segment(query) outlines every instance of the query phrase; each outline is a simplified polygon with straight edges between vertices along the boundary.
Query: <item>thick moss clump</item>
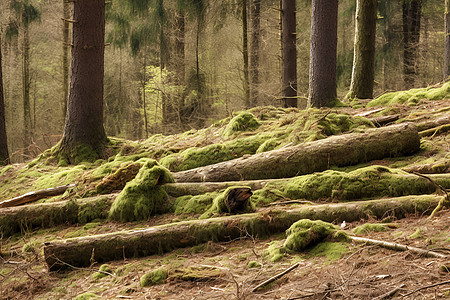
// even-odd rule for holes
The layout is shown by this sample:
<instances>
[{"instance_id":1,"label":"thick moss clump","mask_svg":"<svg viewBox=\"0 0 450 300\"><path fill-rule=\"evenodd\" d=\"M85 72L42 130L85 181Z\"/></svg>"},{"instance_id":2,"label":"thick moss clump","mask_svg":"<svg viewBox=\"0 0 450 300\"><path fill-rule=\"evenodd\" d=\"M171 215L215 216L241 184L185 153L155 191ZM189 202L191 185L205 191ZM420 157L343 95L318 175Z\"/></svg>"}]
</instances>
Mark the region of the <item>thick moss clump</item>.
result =
<instances>
[{"instance_id":1,"label":"thick moss clump","mask_svg":"<svg viewBox=\"0 0 450 300\"><path fill-rule=\"evenodd\" d=\"M109 217L114 220L125 222L139 220L146 220L150 215L163 212L168 196L166 192L160 185L165 183L174 182L173 178L168 170L158 165L156 161L151 160L141 167L139 172L133 180L127 183L123 191L118 196L114 202L110 210Z\"/></svg>"},{"instance_id":2,"label":"thick moss clump","mask_svg":"<svg viewBox=\"0 0 450 300\"><path fill-rule=\"evenodd\" d=\"M114 191L123 189L127 182L131 181L135 177L139 171L142 165L137 163L126 162L116 171L112 174L104 178L96 187L96 192L99 194L103 194L110 193Z\"/></svg>"},{"instance_id":3,"label":"thick moss clump","mask_svg":"<svg viewBox=\"0 0 450 300\"><path fill-rule=\"evenodd\" d=\"M352 232L358 235L363 234L367 234L371 232L383 232L387 230L390 226L389 224L377 224L367 223L353 229Z\"/></svg>"},{"instance_id":4,"label":"thick moss clump","mask_svg":"<svg viewBox=\"0 0 450 300\"><path fill-rule=\"evenodd\" d=\"M402 171L380 166L370 166L352 171L348 173L344 172L328 170L328 171L301 176L291 179L285 188L285 194L287 198L296 199L308 199L312 200L319 199L332 198L338 200L349 200L387 196L395 197L414 194L429 194L435 192L435 187L425 179Z\"/></svg>"},{"instance_id":5,"label":"thick moss clump","mask_svg":"<svg viewBox=\"0 0 450 300\"><path fill-rule=\"evenodd\" d=\"M229 196L232 191L236 189L246 189L250 190L250 187L244 186L233 186L226 189L225 191L214 198L212 206L199 218L203 218L201 219L208 218L223 213L235 213L230 208L228 201ZM250 200L248 198L246 202L242 205L242 209L240 209L236 212L239 213L250 212L254 210L254 208L251 204Z\"/></svg>"},{"instance_id":6,"label":"thick moss clump","mask_svg":"<svg viewBox=\"0 0 450 300\"><path fill-rule=\"evenodd\" d=\"M287 237L284 243L284 247L291 251L302 251L309 246L323 240L334 233L337 229L334 225L320 220L312 221L308 219L304 219L296 222L286 231Z\"/></svg>"},{"instance_id":7,"label":"thick moss clump","mask_svg":"<svg viewBox=\"0 0 450 300\"><path fill-rule=\"evenodd\" d=\"M145 287L164 283L165 281L168 277L168 273L167 269L163 268L159 268L142 276L140 280L140 283L141 287Z\"/></svg>"},{"instance_id":8,"label":"thick moss clump","mask_svg":"<svg viewBox=\"0 0 450 300\"><path fill-rule=\"evenodd\" d=\"M75 300L85 300L100 299L101 297L95 294L90 292L86 292L86 293L81 294L72 299Z\"/></svg>"},{"instance_id":9,"label":"thick moss clump","mask_svg":"<svg viewBox=\"0 0 450 300\"><path fill-rule=\"evenodd\" d=\"M391 92L384 94L368 103L366 107L381 106L388 106L392 105L399 104L417 105L421 99L436 100L441 100L445 98L450 96L450 81L438 88L425 88L413 89L406 91Z\"/></svg>"},{"instance_id":10,"label":"thick moss clump","mask_svg":"<svg viewBox=\"0 0 450 300\"><path fill-rule=\"evenodd\" d=\"M245 111L243 111L233 118L231 120L225 128L223 135L226 137L232 136L234 134L241 131L252 131L260 126L260 123L252 113Z\"/></svg>"},{"instance_id":11,"label":"thick moss clump","mask_svg":"<svg viewBox=\"0 0 450 300\"><path fill-rule=\"evenodd\" d=\"M200 195L193 196L189 195L182 196L175 199L174 204L174 211L176 214L189 213L197 213L201 214L206 212L211 206L214 199L220 194L217 192L211 192L213 193L208 193Z\"/></svg>"},{"instance_id":12,"label":"thick moss clump","mask_svg":"<svg viewBox=\"0 0 450 300\"><path fill-rule=\"evenodd\" d=\"M109 276L109 274L113 274L114 271L113 270L108 264L104 264L100 266L99 271L101 272L96 272L91 275L92 279L97 280L98 280L107 276Z\"/></svg>"}]
</instances>

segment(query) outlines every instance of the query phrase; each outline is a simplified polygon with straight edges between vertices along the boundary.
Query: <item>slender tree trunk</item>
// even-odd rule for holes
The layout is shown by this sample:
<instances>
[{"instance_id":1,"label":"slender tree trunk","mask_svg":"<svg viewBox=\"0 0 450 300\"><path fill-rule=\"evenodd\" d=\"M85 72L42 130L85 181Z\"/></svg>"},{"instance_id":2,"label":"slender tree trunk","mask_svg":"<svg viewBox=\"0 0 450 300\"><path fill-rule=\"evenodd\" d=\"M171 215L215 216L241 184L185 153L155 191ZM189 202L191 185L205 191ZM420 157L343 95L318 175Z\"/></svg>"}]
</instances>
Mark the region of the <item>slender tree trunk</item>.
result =
<instances>
[{"instance_id":1,"label":"slender tree trunk","mask_svg":"<svg viewBox=\"0 0 450 300\"><path fill-rule=\"evenodd\" d=\"M3 84L2 61L2 55L1 46L2 44L0 39L0 165L5 165L10 163L9 156L7 141L7 137L5 117L5 109L3 88Z\"/></svg>"},{"instance_id":2,"label":"slender tree trunk","mask_svg":"<svg viewBox=\"0 0 450 300\"><path fill-rule=\"evenodd\" d=\"M70 74L70 88L68 102L68 108L63 137L60 146L60 153L71 163L77 163L84 160L93 160L102 156L107 139L103 125L103 94L105 18L105 0L77 0L73 5L73 19L77 22L73 23L73 44ZM87 157L86 152L90 153Z\"/></svg>"},{"instance_id":3,"label":"slender tree trunk","mask_svg":"<svg viewBox=\"0 0 450 300\"><path fill-rule=\"evenodd\" d=\"M446 80L450 75L450 0L445 0L445 11L444 15L445 27L445 45L444 58L444 62L443 79Z\"/></svg>"},{"instance_id":4,"label":"slender tree trunk","mask_svg":"<svg viewBox=\"0 0 450 300\"><path fill-rule=\"evenodd\" d=\"M358 0L356 8L356 23L354 47L354 55L352 77L349 97L361 99L371 99L373 96L374 72L375 52L376 21L377 19L377 4L378 0Z\"/></svg>"},{"instance_id":5,"label":"slender tree trunk","mask_svg":"<svg viewBox=\"0 0 450 300\"><path fill-rule=\"evenodd\" d=\"M405 88L410 88L414 87L415 79L417 71L416 63L420 36L421 20L422 0L404 0L402 7L403 36L404 52L403 60L404 66L404 78Z\"/></svg>"},{"instance_id":6,"label":"slender tree trunk","mask_svg":"<svg viewBox=\"0 0 450 300\"><path fill-rule=\"evenodd\" d=\"M242 19L243 39L242 37L243 45L243 55L244 77L243 83L244 93L244 100L246 108L250 108L251 104L250 103L250 97L249 74L249 62L248 39L248 31L247 4L247 0L242 0Z\"/></svg>"},{"instance_id":7,"label":"slender tree trunk","mask_svg":"<svg viewBox=\"0 0 450 300\"><path fill-rule=\"evenodd\" d=\"M310 80L309 78L310 87L308 105L316 107L326 106L336 99L337 95L336 86L336 61L337 39L337 30L338 0L312 0L310 52Z\"/></svg>"},{"instance_id":8,"label":"slender tree trunk","mask_svg":"<svg viewBox=\"0 0 450 300\"><path fill-rule=\"evenodd\" d=\"M296 38L296 4L295 0L282 0L282 58L283 63L282 68L282 88L284 107L297 107L297 61Z\"/></svg>"},{"instance_id":9,"label":"slender tree trunk","mask_svg":"<svg viewBox=\"0 0 450 300\"><path fill-rule=\"evenodd\" d=\"M181 116L181 112L183 108L184 99L183 98L183 87L185 84L185 15L183 10L179 9L177 12L175 19L176 28L175 29L175 42L176 56L175 63L176 79L176 83L179 88L177 103L177 118L180 128L183 126Z\"/></svg>"},{"instance_id":10,"label":"slender tree trunk","mask_svg":"<svg viewBox=\"0 0 450 300\"><path fill-rule=\"evenodd\" d=\"M259 54L260 50L261 31L260 28L261 6L261 0L251 0L251 6L250 10L251 20L251 32L250 55L250 60L249 58L250 65L249 69L250 73L250 106L253 107L257 105L259 98L259 64L260 58Z\"/></svg>"},{"instance_id":11,"label":"slender tree trunk","mask_svg":"<svg viewBox=\"0 0 450 300\"><path fill-rule=\"evenodd\" d=\"M143 75L142 84L142 94L143 108L144 120L145 138L148 138L149 135L148 130L148 122L146 104L146 80L147 82L146 74L147 66L146 62L146 58L144 57ZM157 113L157 106L156 104L155 113Z\"/></svg>"},{"instance_id":12,"label":"slender tree trunk","mask_svg":"<svg viewBox=\"0 0 450 300\"><path fill-rule=\"evenodd\" d=\"M69 62L71 46L70 35L70 23L65 20L70 19L71 8L71 4L67 0L63 0L63 18L64 18L62 31L63 37L63 58L62 62L63 80L63 119L65 119L67 111L67 105L69 90L69 80L70 60Z\"/></svg>"},{"instance_id":13,"label":"slender tree trunk","mask_svg":"<svg viewBox=\"0 0 450 300\"><path fill-rule=\"evenodd\" d=\"M23 72L22 76L23 84L23 98L24 120L24 132L23 136L24 140L24 155L26 156L30 155L28 147L32 144L32 128L31 113L30 92L30 88L31 84L30 79L30 46L29 29L29 25L25 22L23 29L24 38L23 41Z\"/></svg>"}]
</instances>

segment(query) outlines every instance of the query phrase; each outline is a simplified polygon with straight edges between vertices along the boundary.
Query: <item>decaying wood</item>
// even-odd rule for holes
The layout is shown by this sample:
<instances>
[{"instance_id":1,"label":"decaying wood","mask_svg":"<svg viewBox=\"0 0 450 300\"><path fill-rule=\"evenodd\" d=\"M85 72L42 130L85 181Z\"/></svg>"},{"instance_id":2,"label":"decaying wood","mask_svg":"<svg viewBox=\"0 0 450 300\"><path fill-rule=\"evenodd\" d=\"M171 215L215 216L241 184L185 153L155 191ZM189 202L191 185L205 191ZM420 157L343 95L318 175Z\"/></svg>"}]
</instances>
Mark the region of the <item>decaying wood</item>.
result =
<instances>
[{"instance_id":1,"label":"decaying wood","mask_svg":"<svg viewBox=\"0 0 450 300\"><path fill-rule=\"evenodd\" d=\"M274 276L259 284L252 289L252 292L254 292L260 288L265 286L280 278L293 270L298 267L300 263L298 261L297 263L293 265L287 269L280 273Z\"/></svg>"},{"instance_id":2,"label":"decaying wood","mask_svg":"<svg viewBox=\"0 0 450 300\"><path fill-rule=\"evenodd\" d=\"M377 127L381 127L398 120L400 117L399 113L395 115L381 116L380 117L370 118L369 120Z\"/></svg>"},{"instance_id":3,"label":"decaying wood","mask_svg":"<svg viewBox=\"0 0 450 300\"><path fill-rule=\"evenodd\" d=\"M422 137L434 136L435 135L447 132L450 130L450 124L444 124L446 125L442 125L425 130L419 132L419 136Z\"/></svg>"},{"instance_id":4,"label":"decaying wood","mask_svg":"<svg viewBox=\"0 0 450 300\"><path fill-rule=\"evenodd\" d=\"M89 214L94 218L105 218L111 205L117 194L105 195L85 199L61 201L52 203L33 204L22 206L3 208L0 209L0 234L5 237L25 231L31 230L38 227L43 228L51 227L62 224L72 224L80 222L80 212L84 209L90 209ZM91 220L85 220L86 223Z\"/></svg>"},{"instance_id":5,"label":"decaying wood","mask_svg":"<svg viewBox=\"0 0 450 300\"><path fill-rule=\"evenodd\" d=\"M373 299L374 300L380 300L389 299L393 296L405 286L405 284L401 284L400 286L396 287L388 292Z\"/></svg>"},{"instance_id":6,"label":"decaying wood","mask_svg":"<svg viewBox=\"0 0 450 300\"><path fill-rule=\"evenodd\" d=\"M437 127L443 125L450 124L450 113L446 113L446 114L440 117L431 119L429 120L418 123L417 126L418 131L422 131Z\"/></svg>"},{"instance_id":7,"label":"decaying wood","mask_svg":"<svg viewBox=\"0 0 450 300\"><path fill-rule=\"evenodd\" d=\"M5 200L0 202L0 208L12 207L17 206L36 201L41 199L59 195L63 194L67 189L75 187L75 184L69 184L67 185L61 186L30 192L20 196L11 199Z\"/></svg>"},{"instance_id":8,"label":"decaying wood","mask_svg":"<svg viewBox=\"0 0 450 300\"><path fill-rule=\"evenodd\" d=\"M422 290L438 286L443 285L445 285L450 284L450 281L443 281L445 282L441 282L428 285L421 287L415 290L401 296L405 297L409 296L413 294Z\"/></svg>"},{"instance_id":9,"label":"decaying wood","mask_svg":"<svg viewBox=\"0 0 450 300\"><path fill-rule=\"evenodd\" d=\"M447 256L443 254L410 246L394 243L366 238L358 237L354 236L350 236L350 238L354 241L358 243L362 243L372 245L377 245L391 250L400 251L409 251L413 253L417 254L421 256L437 258L446 258Z\"/></svg>"},{"instance_id":10,"label":"decaying wood","mask_svg":"<svg viewBox=\"0 0 450 300\"><path fill-rule=\"evenodd\" d=\"M419 150L420 142L416 126L410 122L379 128L369 129L362 133L352 133L329 137L318 141L303 143L298 145L257 154L190 170L174 173L174 177L177 182L204 182L231 181L276 178L286 178L326 170L333 166L346 166L389 157L409 155Z\"/></svg>"},{"instance_id":11,"label":"decaying wood","mask_svg":"<svg viewBox=\"0 0 450 300\"><path fill-rule=\"evenodd\" d=\"M232 213L236 213L243 212L247 210L249 206L249 199L253 194L250 188L233 188L228 191L228 192L225 199L228 212Z\"/></svg>"},{"instance_id":12,"label":"decaying wood","mask_svg":"<svg viewBox=\"0 0 450 300\"><path fill-rule=\"evenodd\" d=\"M97 262L103 262L133 257L147 256L207 242L228 241L250 234L255 237L267 236L271 234L283 232L295 222L301 219L323 220L328 222L357 221L370 218L383 218L389 216L395 218L402 218L409 214L423 214L430 213L443 197L435 195L424 195L355 202L303 206L290 209L267 209L254 213L199 220L192 220L152 227L146 229L103 234L46 243L44 247L44 254L46 262L50 270L57 270L65 266L60 261L79 267L92 264L91 257Z\"/></svg>"},{"instance_id":13,"label":"decaying wood","mask_svg":"<svg viewBox=\"0 0 450 300\"><path fill-rule=\"evenodd\" d=\"M422 174L446 173L450 173L450 159L444 159L433 163L427 164L423 164L407 166L403 168L402 169L402 170L410 173L414 173L414 172Z\"/></svg>"}]
</instances>

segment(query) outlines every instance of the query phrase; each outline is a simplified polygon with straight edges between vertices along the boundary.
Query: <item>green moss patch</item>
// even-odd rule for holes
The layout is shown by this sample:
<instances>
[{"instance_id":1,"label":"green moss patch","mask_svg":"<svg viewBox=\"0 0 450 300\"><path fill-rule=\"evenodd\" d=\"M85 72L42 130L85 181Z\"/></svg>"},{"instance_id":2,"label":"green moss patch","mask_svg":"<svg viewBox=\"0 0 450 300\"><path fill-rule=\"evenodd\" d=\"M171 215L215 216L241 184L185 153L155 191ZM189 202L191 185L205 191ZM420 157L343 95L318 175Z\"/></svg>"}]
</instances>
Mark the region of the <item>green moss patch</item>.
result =
<instances>
[{"instance_id":1,"label":"green moss patch","mask_svg":"<svg viewBox=\"0 0 450 300\"><path fill-rule=\"evenodd\" d=\"M348 244L347 244L340 242L334 242L327 241L320 243L315 246L309 251L309 255L312 256L326 256L329 261L334 261L338 260L345 254L349 252Z\"/></svg>"},{"instance_id":2,"label":"green moss patch","mask_svg":"<svg viewBox=\"0 0 450 300\"><path fill-rule=\"evenodd\" d=\"M207 281L219 277L223 275L223 271L218 268L203 266L188 266L190 267L175 270L174 274L169 277L177 278L186 281Z\"/></svg>"},{"instance_id":3,"label":"green moss patch","mask_svg":"<svg viewBox=\"0 0 450 300\"><path fill-rule=\"evenodd\" d=\"M248 268L257 268L261 266L257 261L249 261L247 265Z\"/></svg>"},{"instance_id":4,"label":"green moss patch","mask_svg":"<svg viewBox=\"0 0 450 300\"><path fill-rule=\"evenodd\" d=\"M367 223L353 229L352 232L358 235L365 234L367 234L371 232L383 232L385 231L393 225L389 224L377 224Z\"/></svg>"},{"instance_id":5,"label":"green moss patch","mask_svg":"<svg viewBox=\"0 0 450 300\"><path fill-rule=\"evenodd\" d=\"M245 111L243 111L233 118L231 120L227 125L225 128L223 135L226 137L232 136L234 134L238 132L245 131L252 131L260 126L260 123L252 113Z\"/></svg>"},{"instance_id":6,"label":"green moss patch","mask_svg":"<svg viewBox=\"0 0 450 300\"><path fill-rule=\"evenodd\" d=\"M392 92L384 94L368 103L366 107L381 106L388 106L398 104L417 105L421 99L436 100L441 100L447 97L450 97L450 82L448 82L437 88L423 88L413 89L405 91Z\"/></svg>"},{"instance_id":7,"label":"green moss patch","mask_svg":"<svg viewBox=\"0 0 450 300\"><path fill-rule=\"evenodd\" d=\"M139 220L146 220L150 215L163 212L166 206L166 201L168 197L167 193L161 186L161 184L173 182L173 178L168 170L158 165L156 161L150 160L143 165L139 172L133 180L127 183L123 191L118 195L111 208L109 213L109 217L114 220L125 222Z\"/></svg>"},{"instance_id":8,"label":"green moss patch","mask_svg":"<svg viewBox=\"0 0 450 300\"><path fill-rule=\"evenodd\" d=\"M94 280L98 280L111 275L115 272L114 271L111 266L107 264L104 264L100 266L99 271L92 274L91 277Z\"/></svg>"},{"instance_id":9,"label":"green moss patch","mask_svg":"<svg viewBox=\"0 0 450 300\"><path fill-rule=\"evenodd\" d=\"M95 294L90 292L86 292L86 293L81 294L72 299L75 300L85 300L100 299L101 297Z\"/></svg>"},{"instance_id":10,"label":"green moss patch","mask_svg":"<svg viewBox=\"0 0 450 300\"><path fill-rule=\"evenodd\" d=\"M189 195L179 197L175 199L174 204L174 211L176 214L189 213L203 214L210 208L214 199L221 193L215 192L211 192L213 193L208 193L200 195L193 196Z\"/></svg>"},{"instance_id":11,"label":"green moss patch","mask_svg":"<svg viewBox=\"0 0 450 300\"><path fill-rule=\"evenodd\" d=\"M250 190L250 187L244 186L233 186L227 188L224 192L215 197L211 206L200 218L209 218L216 215L223 213L239 213L250 212L254 210L253 205L252 207L251 202L249 199L238 208L237 209L231 209L229 204L228 199L231 193L236 189L241 189Z\"/></svg>"},{"instance_id":12,"label":"green moss patch","mask_svg":"<svg viewBox=\"0 0 450 300\"><path fill-rule=\"evenodd\" d=\"M168 277L168 270L165 268L161 267L161 268L155 270L148 273L147 273L141 277L140 282L141 287L146 287L150 286L164 283L165 281Z\"/></svg>"}]
</instances>

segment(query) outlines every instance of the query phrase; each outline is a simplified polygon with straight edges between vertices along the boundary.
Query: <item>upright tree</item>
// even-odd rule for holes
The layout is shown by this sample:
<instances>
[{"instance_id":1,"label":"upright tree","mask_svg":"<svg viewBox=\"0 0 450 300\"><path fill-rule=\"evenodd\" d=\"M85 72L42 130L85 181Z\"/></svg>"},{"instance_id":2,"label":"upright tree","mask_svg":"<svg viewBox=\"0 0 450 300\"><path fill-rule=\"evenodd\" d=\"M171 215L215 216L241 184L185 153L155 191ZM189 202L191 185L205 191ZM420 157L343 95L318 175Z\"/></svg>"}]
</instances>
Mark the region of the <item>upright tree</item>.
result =
<instances>
[{"instance_id":1,"label":"upright tree","mask_svg":"<svg viewBox=\"0 0 450 300\"><path fill-rule=\"evenodd\" d=\"M447 80L450 75L450 0L445 0L445 13L444 11L445 35L444 65L443 72L443 80Z\"/></svg>"},{"instance_id":2,"label":"upright tree","mask_svg":"<svg viewBox=\"0 0 450 300\"><path fill-rule=\"evenodd\" d=\"M69 62L71 45L70 40L70 23L71 3L67 0L63 0L63 24L62 28L63 42L62 46L63 54L62 62L63 84L62 86L63 90L63 115L65 119L67 109L67 105L69 90L69 78L70 60Z\"/></svg>"},{"instance_id":3,"label":"upright tree","mask_svg":"<svg viewBox=\"0 0 450 300\"><path fill-rule=\"evenodd\" d=\"M4 99L3 86L2 63L2 62L1 39L0 42L0 165L10 164L9 163L9 155L7 141L7 137L5 117L5 110Z\"/></svg>"},{"instance_id":4,"label":"upright tree","mask_svg":"<svg viewBox=\"0 0 450 300\"><path fill-rule=\"evenodd\" d=\"M260 83L259 74L261 35L260 21L261 15L261 0L250 0L250 10L251 32L251 36L249 56L249 70L250 74L249 78L250 84L250 106L256 106L258 102L259 94L259 85Z\"/></svg>"},{"instance_id":5,"label":"upright tree","mask_svg":"<svg viewBox=\"0 0 450 300\"><path fill-rule=\"evenodd\" d=\"M350 98L369 99L373 97L374 72L375 52L376 20L377 20L377 4L378 0L357 0L356 13L356 24L354 46L354 53L352 77L349 95Z\"/></svg>"},{"instance_id":6,"label":"upright tree","mask_svg":"<svg viewBox=\"0 0 450 300\"><path fill-rule=\"evenodd\" d=\"M248 39L248 27L247 8L248 4L247 0L241 0L242 10L242 24L243 36L242 40L243 44L243 58L244 78L243 83L244 91L244 95L245 105L248 109L251 106L250 101L250 96L249 73L249 62Z\"/></svg>"},{"instance_id":7,"label":"upright tree","mask_svg":"<svg viewBox=\"0 0 450 300\"><path fill-rule=\"evenodd\" d=\"M404 78L405 88L412 88L414 85L417 69L417 58L419 45L421 24L422 6L422 0L403 0L402 7L403 44L404 48L403 54Z\"/></svg>"},{"instance_id":8,"label":"upright tree","mask_svg":"<svg viewBox=\"0 0 450 300\"><path fill-rule=\"evenodd\" d=\"M282 91L284 107L297 107L297 61L296 38L296 0L282 0L282 31L281 35L282 41Z\"/></svg>"},{"instance_id":9,"label":"upright tree","mask_svg":"<svg viewBox=\"0 0 450 300\"><path fill-rule=\"evenodd\" d=\"M77 163L83 160L92 160L102 156L107 139L103 125L103 91L105 18L105 0L78 0L73 3L73 27L72 31L73 41L70 72L70 85L67 114L63 136L59 148L60 155L70 163Z\"/></svg>"},{"instance_id":10,"label":"upright tree","mask_svg":"<svg viewBox=\"0 0 450 300\"><path fill-rule=\"evenodd\" d=\"M311 25L310 52L310 63L309 94L308 105L316 107L326 106L336 99L337 95L336 86L336 68L337 32L338 0L312 0Z\"/></svg>"}]
</instances>

